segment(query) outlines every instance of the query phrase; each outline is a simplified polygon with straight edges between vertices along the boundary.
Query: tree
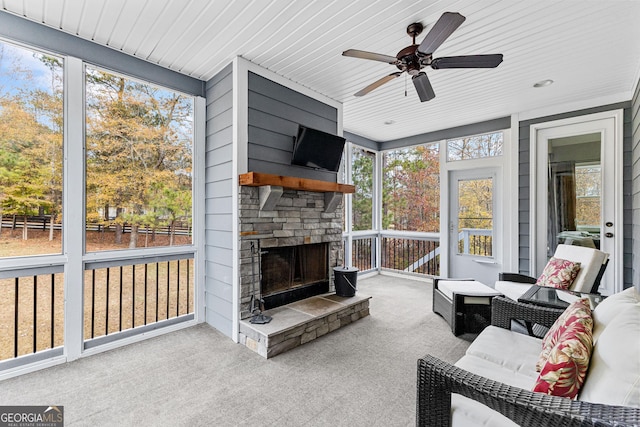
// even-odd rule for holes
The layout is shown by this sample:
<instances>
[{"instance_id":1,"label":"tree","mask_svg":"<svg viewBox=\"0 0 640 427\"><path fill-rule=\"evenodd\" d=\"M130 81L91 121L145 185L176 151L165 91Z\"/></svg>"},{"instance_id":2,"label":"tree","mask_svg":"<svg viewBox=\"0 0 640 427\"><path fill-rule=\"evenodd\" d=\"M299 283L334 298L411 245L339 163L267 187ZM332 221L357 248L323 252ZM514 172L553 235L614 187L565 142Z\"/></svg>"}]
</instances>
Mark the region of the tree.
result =
<instances>
[{"instance_id":1,"label":"tree","mask_svg":"<svg viewBox=\"0 0 640 427\"><path fill-rule=\"evenodd\" d=\"M0 79L9 83L0 87L0 220L5 213L23 217L23 240L28 238L27 216L39 214L50 214L51 218L50 240L53 238L53 221L61 209L62 169L62 66L59 59L0 44ZM28 54L39 60L42 66L33 65L26 67L22 65L22 61ZM36 79L36 74L50 78L51 86L46 86Z\"/></svg>"},{"instance_id":2,"label":"tree","mask_svg":"<svg viewBox=\"0 0 640 427\"><path fill-rule=\"evenodd\" d=\"M46 144L50 136L48 130L35 121L34 117L25 110L18 99L4 100L1 105L0 126L0 147L3 153L0 168L3 182L2 191L2 213L23 217L23 239L27 240L28 236L27 217L38 214L40 210L51 210L54 203L46 198L46 162L41 155L42 146Z\"/></svg>"},{"instance_id":3,"label":"tree","mask_svg":"<svg viewBox=\"0 0 640 427\"><path fill-rule=\"evenodd\" d=\"M182 95L158 89L148 85L96 70L88 70L88 76L87 134L87 213L93 212L91 218L98 217L95 213L108 206L116 209L116 218L112 221L116 226L116 243L118 241L125 223L131 225L130 248L136 247L139 227L158 222L157 209L163 196L162 192L150 191L156 183L165 183L166 187L189 192L189 210L185 215L190 215L191 167L192 160L191 137L191 101Z\"/></svg>"},{"instance_id":4,"label":"tree","mask_svg":"<svg viewBox=\"0 0 640 427\"><path fill-rule=\"evenodd\" d=\"M352 226L353 230L368 230L372 228L373 173L374 159L374 154L361 149L354 149L352 155L352 182L357 190L352 199L353 222Z\"/></svg>"},{"instance_id":5,"label":"tree","mask_svg":"<svg viewBox=\"0 0 640 427\"><path fill-rule=\"evenodd\" d=\"M434 232L439 230L439 200L440 196L439 161L439 155L437 145L424 145L385 153L383 160L383 228L387 229Z\"/></svg>"}]
</instances>

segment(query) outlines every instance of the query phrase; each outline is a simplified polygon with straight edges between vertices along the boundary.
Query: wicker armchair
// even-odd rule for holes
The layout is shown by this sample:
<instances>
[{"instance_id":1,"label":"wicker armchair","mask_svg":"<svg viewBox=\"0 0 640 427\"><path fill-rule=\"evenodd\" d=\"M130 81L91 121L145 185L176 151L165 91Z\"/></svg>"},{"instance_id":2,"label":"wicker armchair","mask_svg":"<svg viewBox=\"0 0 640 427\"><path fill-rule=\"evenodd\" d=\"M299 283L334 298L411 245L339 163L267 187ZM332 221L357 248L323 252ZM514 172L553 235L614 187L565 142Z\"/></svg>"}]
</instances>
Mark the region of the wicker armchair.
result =
<instances>
[{"instance_id":1,"label":"wicker armchair","mask_svg":"<svg viewBox=\"0 0 640 427\"><path fill-rule=\"evenodd\" d=\"M640 426L640 408L596 404L537 393L500 383L464 370L428 355L418 360L417 367L417 395L416 422L417 426L437 427L450 425L451 409L451 394L456 393L477 401L512 420L521 426ZM522 318L546 325L551 326L562 310L539 307L523 304L501 297L496 297L493 302L492 325L504 328L510 328L511 319Z\"/></svg>"}]
</instances>

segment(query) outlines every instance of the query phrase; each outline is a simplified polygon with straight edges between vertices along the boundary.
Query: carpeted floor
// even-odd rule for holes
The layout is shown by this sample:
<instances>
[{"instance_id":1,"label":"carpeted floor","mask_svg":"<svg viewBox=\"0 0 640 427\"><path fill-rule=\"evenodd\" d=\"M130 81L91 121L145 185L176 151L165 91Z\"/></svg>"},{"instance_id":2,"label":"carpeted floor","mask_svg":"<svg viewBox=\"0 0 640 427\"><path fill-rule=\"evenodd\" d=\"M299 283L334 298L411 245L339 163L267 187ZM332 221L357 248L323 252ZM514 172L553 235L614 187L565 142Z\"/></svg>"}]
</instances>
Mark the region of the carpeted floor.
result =
<instances>
[{"instance_id":1,"label":"carpeted floor","mask_svg":"<svg viewBox=\"0 0 640 427\"><path fill-rule=\"evenodd\" d=\"M427 352L452 363L460 358L470 343L466 339L454 337L445 321L431 311L431 284L423 282L387 276L375 276L358 282L358 294L372 296L369 316L314 341L268 360L233 342L206 324L190 328L56 367L0 382L0 405L64 405L66 426L349 426L415 426L416 360Z\"/></svg>"}]
</instances>

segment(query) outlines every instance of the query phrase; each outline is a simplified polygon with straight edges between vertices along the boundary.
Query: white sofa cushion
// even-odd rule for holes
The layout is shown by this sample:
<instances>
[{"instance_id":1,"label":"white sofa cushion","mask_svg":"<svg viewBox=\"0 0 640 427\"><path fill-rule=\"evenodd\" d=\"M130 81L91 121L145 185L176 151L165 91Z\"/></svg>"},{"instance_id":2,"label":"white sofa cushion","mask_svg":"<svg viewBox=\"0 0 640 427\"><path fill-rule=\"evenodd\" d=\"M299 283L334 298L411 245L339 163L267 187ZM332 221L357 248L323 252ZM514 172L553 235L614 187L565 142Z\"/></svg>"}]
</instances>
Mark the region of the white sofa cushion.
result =
<instances>
[{"instance_id":1,"label":"white sofa cushion","mask_svg":"<svg viewBox=\"0 0 640 427\"><path fill-rule=\"evenodd\" d=\"M489 326L480 333L467 350L465 356L456 362L455 366L473 373L496 381L527 390L531 390L537 377L535 369L535 364L541 349L541 340L494 326ZM452 402L451 425L468 427L485 426L513 427L517 425L504 416L473 400L457 394L452 394Z\"/></svg>"},{"instance_id":2,"label":"white sofa cushion","mask_svg":"<svg viewBox=\"0 0 640 427\"><path fill-rule=\"evenodd\" d=\"M619 314L615 316L601 333L594 348L585 382L578 396L578 400L596 403L640 407L640 305L635 304L622 309Z\"/></svg>"},{"instance_id":3,"label":"white sofa cushion","mask_svg":"<svg viewBox=\"0 0 640 427\"><path fill-rule=\"evenodd\" d=\"M493 369L507 372L507 375L522 375L531 378L531 386L532 388L538 374L535 369L536 363L542 349L542 340L537 338L522 334L513 332L507 329L501 328L494 326L488 326L479 335L467 349L466 354L486 360L498 366L494 366ZM500 381L511 385L510 381Z\"/></svg>"},{"instance_id":4,"label":"white sofa cushion","mask_svg":"<svg viewBox=\"0 0 640 427\"><path fill-rule=\"evenodd\" d=\"M604 299L601 303L597 305L593 311L594 324L593 333L595 343L606 326L619 314L627 307L640 304L640 293L634 286L623 291L610 296Z\"/></svg>"},{"instance_id":5,"label":"white sofa cushion","mask_svg":"<svg viewBox=\"0 0 640 427\"><path fill-rule=\"evenodd\" d=\"M533 390L537 376L537 372L515 371L505 368L487 360L471 355L465 355L455 363L455 366L481 376L492 380L528 390ZM536 375L531 376L532 373Z\"/></svg>"},{"instance_id":6,"label":"white sofa cushion","mask_svg":"<svg viewBox=\"0 0 640 427\"><path fill-rule=\"evenodd\" d=\"M472 427L518 427L517 424L501 414L487 407L476 401L461 395L456 394L452 394L451 421L451 426Z\"/></svg>"}]
</instances>

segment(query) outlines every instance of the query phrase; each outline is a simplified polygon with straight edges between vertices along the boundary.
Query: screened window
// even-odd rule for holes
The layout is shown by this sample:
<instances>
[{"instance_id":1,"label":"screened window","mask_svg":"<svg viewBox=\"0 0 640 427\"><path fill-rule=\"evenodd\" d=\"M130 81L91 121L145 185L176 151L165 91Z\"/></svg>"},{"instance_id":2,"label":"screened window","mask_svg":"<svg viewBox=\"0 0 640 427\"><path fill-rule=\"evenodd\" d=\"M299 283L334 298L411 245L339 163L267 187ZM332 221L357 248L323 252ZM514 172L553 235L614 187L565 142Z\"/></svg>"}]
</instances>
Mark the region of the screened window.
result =
<instances>
[{"instance_id":1,"label":"screened window","mask_svg":"<svg viewBox=\"0 0 640 427\"><path fill-rule=\"evenodd\" d=\"M192 174L193 138L193 98L161 88L96 69L86 68L86 250L91 251L160 246L192 244Z\"/></svg>"},{"instance_id":2,"label":"screened window","mask_svg":"<svg viewBox=\"0 0 640 427\"><path fill-rule=\"evenodd\" d=\"M371 230L373 227L373 182L374 174L375 154L360 148L353 147L352 152L352 182L355 186L355 193L353 194L352 205L353 222L352 227L353 231L362 230Z\"/></svg>"},{"instance_id":3,"label":"screened window","mask_svg":"<svg viewBox=\"0 0 640 427\"><path fill-rule=\"evenodd\" d=\"M503 132L497 132L486 134L466 137L462 138L447 140L447 161L456 161L489 157L501 156L503 145Z\"/></svg>"},{"instance_id":4,"label":"screened window","mask_svg":"<svg viewBox=\"0 0 640 427\"><path fill-rule=\"evenodd\" d=\"M62 253L62 194L63 124L63 62L61 58L0 42L0 257L8 257Z\"/></svg>"},{"instance_id":5,"label":"screened window","mask_svg":"<svg viewBox=\"0 0 640 427\"><path fill-rule=\"evenodd\" d=\"M382 221L384 229L393 230L435 232L439 231L440 211L440 179L439 144L435 143L390 151L383 154L383 186Z\"/></svg>"}]
</instances>

